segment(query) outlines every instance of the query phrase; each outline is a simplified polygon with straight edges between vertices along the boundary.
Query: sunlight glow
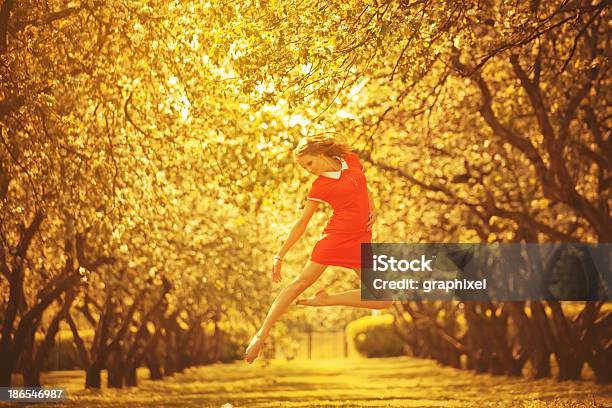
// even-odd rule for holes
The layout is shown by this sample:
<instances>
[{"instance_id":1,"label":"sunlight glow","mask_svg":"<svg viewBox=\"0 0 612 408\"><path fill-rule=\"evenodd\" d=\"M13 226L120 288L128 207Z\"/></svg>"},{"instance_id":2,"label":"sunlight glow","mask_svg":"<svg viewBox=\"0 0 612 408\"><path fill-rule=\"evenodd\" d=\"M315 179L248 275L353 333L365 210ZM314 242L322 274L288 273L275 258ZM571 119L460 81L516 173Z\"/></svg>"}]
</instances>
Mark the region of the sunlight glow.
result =
<instances>
[{"instance_id":1,"label":"sunlight glow","mask_svg":"<svg viewBox=\"0 0 612 408\"><path fill-rule=\"evenodd\" d=\"M292 115L286 116L283 119L285 123L286 126L291 127L298 125L301 125L306 126L310 124L310 120L300 114L296 114Z\"/></svg>"},{"instance_id":2,"label":"sunlight glow","mask_svg":"<svg viewBox=\"0 0 612 408\"><path fill-rule=\"evenodd\" d=\"M301 67L301 73L305 75L309 74L311 72L312 68L312 64L310 63L306 64L303 64Z\"/></svg>"}]
</instances>

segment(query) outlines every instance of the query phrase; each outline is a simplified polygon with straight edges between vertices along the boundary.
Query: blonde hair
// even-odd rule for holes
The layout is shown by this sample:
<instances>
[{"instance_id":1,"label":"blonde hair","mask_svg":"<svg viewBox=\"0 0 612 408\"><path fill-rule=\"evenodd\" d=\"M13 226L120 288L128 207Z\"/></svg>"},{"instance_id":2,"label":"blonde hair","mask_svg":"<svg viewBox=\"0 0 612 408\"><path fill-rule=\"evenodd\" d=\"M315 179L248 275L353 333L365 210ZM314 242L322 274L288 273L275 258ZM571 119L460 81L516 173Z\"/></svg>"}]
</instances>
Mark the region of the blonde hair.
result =
<instances>
[{"instance_id":1,"label":"blonde hair","mask_svg":"<svg viewBox=\"0 0 612 408\"><path fill-rule=\"evenodd\" d=\"M323 154L329 157L337 156L341 156L346 153L351 153L352 149L344 140L340 135L334 132L327 132L318 134L301 139L297 146L293 151L294 157L300 157L307 154L310 155L314 155Z\"/></svg>"}]
</instances>

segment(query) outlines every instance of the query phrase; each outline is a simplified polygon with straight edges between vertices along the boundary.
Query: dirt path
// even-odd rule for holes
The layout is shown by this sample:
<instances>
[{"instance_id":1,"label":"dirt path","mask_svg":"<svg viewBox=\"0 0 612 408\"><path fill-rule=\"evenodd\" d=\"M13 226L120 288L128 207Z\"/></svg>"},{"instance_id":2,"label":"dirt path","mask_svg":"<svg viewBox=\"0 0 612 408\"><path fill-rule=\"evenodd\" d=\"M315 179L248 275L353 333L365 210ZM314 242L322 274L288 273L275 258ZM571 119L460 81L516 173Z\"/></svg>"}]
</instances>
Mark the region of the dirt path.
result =
<instances>
[{"instance_id":1,"label":"dirt path","mask_svg":"<svg viewBox=\"0 0 612 408\"><path fill-rule=\"evenodd\" d=\"M66 388L72 402L85 407L106 407L111 406L134 407L162 406L171 407L219 407L227 403L235 407L320 407L337 406L382 407L597 407L612 406L612 386L597 385L590 381L557 383L553 380L533 380L472 374L471 372L439 367L432 361L404 357L385 359L302 360L290 362L277 360L267 363L260 361L251 366L243 363L197 367L160 382L141 380L138 389L104 390L100 393L83 390L83 372L55 372L42 377L45 384L62 386ZM146 378L146 369L138 374ZM46 406L37 403L36 407Z\"/></svg>"}]
</instances>

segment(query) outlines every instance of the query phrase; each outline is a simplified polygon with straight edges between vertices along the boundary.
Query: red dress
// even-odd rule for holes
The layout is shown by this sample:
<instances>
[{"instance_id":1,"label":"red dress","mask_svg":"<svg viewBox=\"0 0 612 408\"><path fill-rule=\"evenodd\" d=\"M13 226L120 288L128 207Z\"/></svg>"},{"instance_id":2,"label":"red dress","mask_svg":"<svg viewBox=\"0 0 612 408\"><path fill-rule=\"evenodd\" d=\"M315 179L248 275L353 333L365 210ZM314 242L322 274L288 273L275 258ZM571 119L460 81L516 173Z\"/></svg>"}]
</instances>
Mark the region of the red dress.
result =
<instances>
[{"instance_id":1,"label":"red dress","mask_svg":"<svg viewBox=\"0 0 612 408\"><path fill-rule=\"evenodd\" d=\"M369 203L365 176L363 172L363 167L355 154L349 153L342 156L347 166L346 168L340 171L340 178L336 179L324 176L319 176L314 181L306 199L327 202L333 209L333 214L324 229L321 237L314 246L310 259L315 262L322 264L339 266L349 268L359 268L361 264L361 243L371 243L372 231L366 230L369 217Z\"/></svg>"}]
</instances>

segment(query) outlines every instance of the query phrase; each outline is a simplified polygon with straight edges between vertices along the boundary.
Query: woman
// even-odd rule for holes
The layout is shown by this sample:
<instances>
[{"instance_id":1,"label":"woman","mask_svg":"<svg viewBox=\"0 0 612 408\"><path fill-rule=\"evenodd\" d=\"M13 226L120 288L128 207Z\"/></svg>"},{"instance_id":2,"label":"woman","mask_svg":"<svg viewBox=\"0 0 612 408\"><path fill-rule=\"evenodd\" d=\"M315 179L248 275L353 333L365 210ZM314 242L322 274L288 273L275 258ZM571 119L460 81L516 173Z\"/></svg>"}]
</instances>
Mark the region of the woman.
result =
<instances>
[{"instance_id":1,"label":"woman","mask_svg":"<svg viewBox=\"0 0 612 408\"><path fill-rule=\"evenodd\" d=\"M272 278L275 283L282 279L281 270L283 257L301 236L304 232L313 214L321 203L326 203L332 206L333 214L314 247L309 260L299 276L283 289L273 303L260 329L251 341L245 352L245 360L250 363L256 359L273 325L296 298L315 282L328 266L334 265L353 269L360 278L360 244L371 242L372 233L371 228L376 218L376 214L360 161L347 144L329 135L319 135L302 139L294 151L295 160L309 172L317 176L311 187L300 219L296 222L284 244L273 260ZM330 295L321 289L314 297L298 300L296 304L310 306L333 306L338 305L377 309L383 309L391 306L391 301L362 301L360 289Z\"/></svg>"}]
</instances>

